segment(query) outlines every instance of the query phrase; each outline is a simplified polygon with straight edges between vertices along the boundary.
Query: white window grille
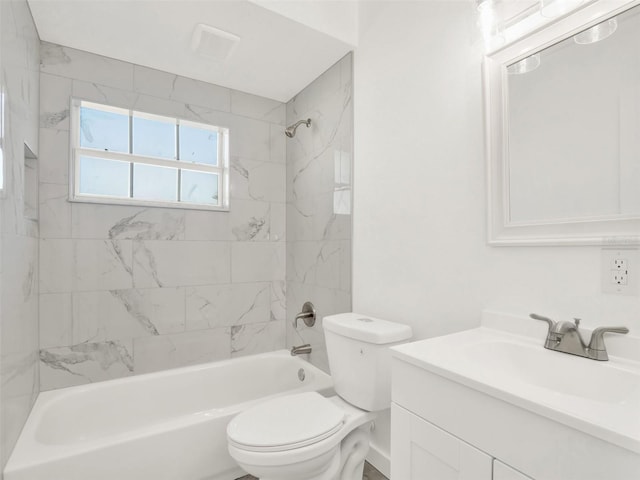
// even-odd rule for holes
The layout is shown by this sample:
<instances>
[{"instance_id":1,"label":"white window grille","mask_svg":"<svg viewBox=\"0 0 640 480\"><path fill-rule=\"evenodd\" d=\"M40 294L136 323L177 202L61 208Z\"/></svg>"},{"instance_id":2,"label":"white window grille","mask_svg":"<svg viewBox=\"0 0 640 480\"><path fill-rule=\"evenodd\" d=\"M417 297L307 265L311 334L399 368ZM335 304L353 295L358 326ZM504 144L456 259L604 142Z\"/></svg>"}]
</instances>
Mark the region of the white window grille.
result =
<instances>
[{"instance_id":1,"label":"white window grille","mask_svg":"<svg viewBox=\"0 0 640 480\"><path fill-rule=\"evenodd\" d=\"M72 103L70 201L220 210L228 210L228 155L229 133L227 128L189 121L177 118L156 115L74 99Z\"/></svg>"}]
</instances>

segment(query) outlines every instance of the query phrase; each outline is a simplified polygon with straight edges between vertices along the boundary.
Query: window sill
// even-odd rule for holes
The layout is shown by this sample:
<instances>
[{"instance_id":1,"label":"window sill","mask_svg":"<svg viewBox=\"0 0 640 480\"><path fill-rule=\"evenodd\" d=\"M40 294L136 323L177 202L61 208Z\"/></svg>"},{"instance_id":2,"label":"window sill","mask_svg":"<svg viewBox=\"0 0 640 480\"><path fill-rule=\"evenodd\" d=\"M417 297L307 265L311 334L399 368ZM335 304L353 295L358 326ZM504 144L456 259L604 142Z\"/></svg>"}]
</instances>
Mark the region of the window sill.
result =
<instances>
[{"instance_id":1,"label":"window sill","mask_svg":"<svg viewBox=\"0 0 640 480\"><path fill-rule=\"evenodd\" d=\"M130 199L122 199L107 197L79 196L71 197L67 200L72 203L80 203L104 205L119 206L128 206L148 208L163 208L187 210L194 210L220 212L229 212L229 206L224 207L201 204L170 202L149 201Z\"/></svg>"}]
</instances>

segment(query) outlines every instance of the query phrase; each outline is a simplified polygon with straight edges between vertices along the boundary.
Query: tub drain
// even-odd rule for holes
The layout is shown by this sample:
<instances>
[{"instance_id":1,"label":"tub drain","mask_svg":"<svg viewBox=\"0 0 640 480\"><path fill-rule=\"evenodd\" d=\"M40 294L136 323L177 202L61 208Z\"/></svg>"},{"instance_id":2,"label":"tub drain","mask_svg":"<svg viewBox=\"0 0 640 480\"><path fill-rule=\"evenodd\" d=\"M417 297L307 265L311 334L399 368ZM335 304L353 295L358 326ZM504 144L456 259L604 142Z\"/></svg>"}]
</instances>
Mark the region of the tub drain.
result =
<instances>
[{"instance_id":1,"label":"tub drain","mask_svg":"<svg viewBox=\"0 0 640 480\"><path fill-rule=\"evenodd\" d=\"M305 372L303 368L300 368L298 371L298 377L300 381L304 381L306 376Z\"/></svg>"}]
</instances>

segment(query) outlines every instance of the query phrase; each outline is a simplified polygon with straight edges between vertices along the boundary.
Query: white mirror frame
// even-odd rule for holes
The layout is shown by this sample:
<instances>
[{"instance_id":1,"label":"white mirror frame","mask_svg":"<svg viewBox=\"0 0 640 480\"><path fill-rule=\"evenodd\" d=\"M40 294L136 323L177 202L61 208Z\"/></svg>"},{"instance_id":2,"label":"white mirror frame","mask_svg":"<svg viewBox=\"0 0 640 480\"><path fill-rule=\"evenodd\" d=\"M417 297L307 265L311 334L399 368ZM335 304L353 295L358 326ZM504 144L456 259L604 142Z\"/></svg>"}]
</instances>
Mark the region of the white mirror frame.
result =
<instances>
[{"instance_id":1,"label":"white mirror frame","mask_svg":"<svg viewBox=\"0 0 640 480\"><path fill-rule=\"evenodd\" d=\"M507 100L506 66L553 45L587 28L640 4L640 0L598 0L563 18L537 30L485 57L483 68L484 82L486 149L487 167L488 227L488 243L493 246L581 245L640 246L640 216L597 217L528 223L510 222L508 189Z\"/></svg>"}]
</instances>

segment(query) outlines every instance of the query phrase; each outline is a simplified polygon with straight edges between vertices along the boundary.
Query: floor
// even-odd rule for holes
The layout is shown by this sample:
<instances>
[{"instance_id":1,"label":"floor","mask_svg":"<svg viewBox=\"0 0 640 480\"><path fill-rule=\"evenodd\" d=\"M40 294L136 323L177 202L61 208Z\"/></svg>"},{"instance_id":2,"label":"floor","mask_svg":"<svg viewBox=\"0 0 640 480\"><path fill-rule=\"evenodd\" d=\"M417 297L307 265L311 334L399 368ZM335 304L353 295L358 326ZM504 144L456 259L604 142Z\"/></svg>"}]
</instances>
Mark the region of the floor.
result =
<instances>
[{"instance_id":1,"label":"floor","mask_svg":"<svg viewBox=\"0 0 640 480\"><path fill-rule=\"evenodd\" d=\"M388 480L388 478L386 477L371 465L367 462L365 462L363 480ZM259 480L254 477L250 475L246 475L235 480Z\"/></svg>"},{"instance_id":2,"label":"floor","mask_svg":"<svg viewBox=\"0 0 640 480\"><path fill-rule=\"evenodd\" d=\"M367 462L366 461L364 471L363 480L390 480L381 473L374 467Z\"/></svg>"}]
</instances>

